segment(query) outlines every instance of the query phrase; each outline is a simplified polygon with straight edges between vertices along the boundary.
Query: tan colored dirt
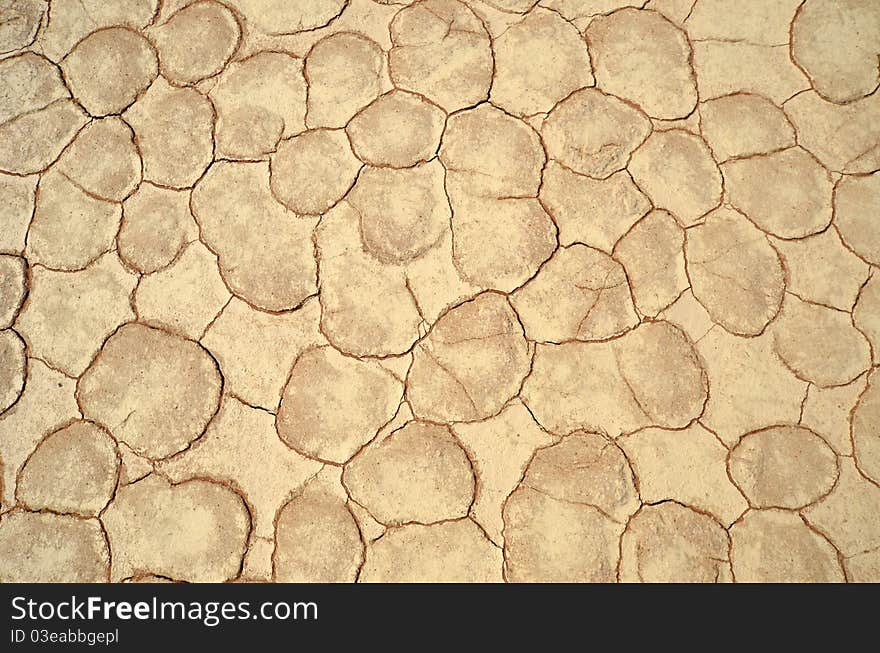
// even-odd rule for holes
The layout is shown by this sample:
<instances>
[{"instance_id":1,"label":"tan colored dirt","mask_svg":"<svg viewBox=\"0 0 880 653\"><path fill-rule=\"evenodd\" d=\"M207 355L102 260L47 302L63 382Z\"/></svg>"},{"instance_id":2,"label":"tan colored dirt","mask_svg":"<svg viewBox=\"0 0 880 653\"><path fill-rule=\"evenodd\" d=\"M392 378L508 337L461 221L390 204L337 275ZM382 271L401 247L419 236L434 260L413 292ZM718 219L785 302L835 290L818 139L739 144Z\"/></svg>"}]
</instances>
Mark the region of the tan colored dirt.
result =
<instances>
[{"instance_id":1,"label":"tan colored dirt","mask_svg":"<svg viewBox=\"0 0 880 653\"><path fill-rule=\"evenodd\" d=\"M0 0L0 582L168 581L389 582L880 582L880 3L875 0L145 0L125 1Z\"/></svg>"}]
</instances>

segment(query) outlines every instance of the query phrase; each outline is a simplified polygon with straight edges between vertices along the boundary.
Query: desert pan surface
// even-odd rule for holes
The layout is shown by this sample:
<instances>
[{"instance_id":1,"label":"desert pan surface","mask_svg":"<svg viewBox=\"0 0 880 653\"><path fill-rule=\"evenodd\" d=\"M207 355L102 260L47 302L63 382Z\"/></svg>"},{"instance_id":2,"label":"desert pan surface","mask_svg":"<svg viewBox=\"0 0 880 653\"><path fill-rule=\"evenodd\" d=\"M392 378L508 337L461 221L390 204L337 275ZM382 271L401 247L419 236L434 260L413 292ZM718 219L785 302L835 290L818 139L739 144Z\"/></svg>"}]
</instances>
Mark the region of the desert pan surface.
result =
<instances>
[{"instance_id":1,"label":"desert pan surface","mask_svg":"<svg viewBox=\"0 0 880 653\"><path fill-rule=\"evenodd\" d=\"M880 2L869 0L0 0L0 581L95 582L239 581L408 582L880 582Z\"/></svg>"}]
</instances>

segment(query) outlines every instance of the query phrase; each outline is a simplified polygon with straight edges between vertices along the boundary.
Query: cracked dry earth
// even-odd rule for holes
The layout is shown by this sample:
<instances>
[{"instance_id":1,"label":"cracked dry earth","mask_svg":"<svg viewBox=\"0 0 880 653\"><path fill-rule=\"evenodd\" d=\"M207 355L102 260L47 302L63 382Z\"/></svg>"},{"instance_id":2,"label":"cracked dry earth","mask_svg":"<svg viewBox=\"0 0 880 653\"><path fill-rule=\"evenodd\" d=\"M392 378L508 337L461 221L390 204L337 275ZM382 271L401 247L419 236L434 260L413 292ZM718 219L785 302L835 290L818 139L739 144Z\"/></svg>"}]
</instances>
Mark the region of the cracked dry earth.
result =
<instances>
[{"instance_id":1,"label":"cracked dry earth","mask_svg":"<svg viewBox=\"0 0 880 653\"><path fill-rule=\"evenodd\" d=\"M880 581L880 4L874 0L303 0L0 0L0 581Z\"/></svg>"}]
</instances>

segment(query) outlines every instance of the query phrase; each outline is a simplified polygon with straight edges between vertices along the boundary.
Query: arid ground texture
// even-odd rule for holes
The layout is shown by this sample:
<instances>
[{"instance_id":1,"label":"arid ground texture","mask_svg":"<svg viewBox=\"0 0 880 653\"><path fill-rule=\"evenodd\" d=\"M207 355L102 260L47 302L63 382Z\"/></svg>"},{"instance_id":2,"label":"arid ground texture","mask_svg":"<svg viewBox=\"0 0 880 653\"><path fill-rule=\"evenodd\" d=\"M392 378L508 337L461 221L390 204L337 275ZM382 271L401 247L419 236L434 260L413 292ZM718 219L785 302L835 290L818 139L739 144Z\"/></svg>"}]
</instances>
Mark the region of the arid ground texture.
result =
<instances>
[{"instance_id":1,"label":"arid ground texture","mask_svg":"<svg viewBox=\"0 0 880 653\"><path fill-rule=\"evenodd\" d=\"M852 0L0 0L0 581L866 582L880 577L880 1Z\"/></svg>"}]
</instances>

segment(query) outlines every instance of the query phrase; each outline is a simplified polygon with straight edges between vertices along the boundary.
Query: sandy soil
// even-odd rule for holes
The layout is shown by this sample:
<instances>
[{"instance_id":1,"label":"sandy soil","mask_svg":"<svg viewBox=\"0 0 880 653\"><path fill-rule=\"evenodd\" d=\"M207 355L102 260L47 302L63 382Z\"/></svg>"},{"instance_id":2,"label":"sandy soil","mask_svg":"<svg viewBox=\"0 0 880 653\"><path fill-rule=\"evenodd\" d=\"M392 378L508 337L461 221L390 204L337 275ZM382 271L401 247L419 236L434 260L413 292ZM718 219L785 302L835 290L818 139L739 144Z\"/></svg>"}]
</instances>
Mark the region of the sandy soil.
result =
<instances>
[{"instance_id":1,"label":"sandy soil","mask_svg":"<svg viewBox=\"0 0 880 653\"><path fill-rule=\"evenodd\" d=\"M840 581L880 581L880 197L880 4L874 0L223 0L0 0L0 581Z\"/></svg>"}]
</instances>

